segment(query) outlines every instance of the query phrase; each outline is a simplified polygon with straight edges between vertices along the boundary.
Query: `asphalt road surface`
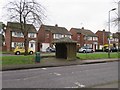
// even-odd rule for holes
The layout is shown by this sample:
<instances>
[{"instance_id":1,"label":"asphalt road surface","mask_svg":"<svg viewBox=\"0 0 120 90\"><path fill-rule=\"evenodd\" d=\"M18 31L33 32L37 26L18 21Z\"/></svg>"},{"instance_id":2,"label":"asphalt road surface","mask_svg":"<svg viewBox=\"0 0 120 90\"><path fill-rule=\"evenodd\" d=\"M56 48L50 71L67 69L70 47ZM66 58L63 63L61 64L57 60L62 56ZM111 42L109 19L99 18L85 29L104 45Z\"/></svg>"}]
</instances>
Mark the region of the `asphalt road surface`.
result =
<instances>
[{"instance_id":1,"label":"asphalt road surface","mask_svg":"<svg viewBox=\"0 0 120 90\"><path fill-rule=\"evenodd\" d=\"M94 88L98 87L97 88L101 87L106 88L118 88L118 62L110 62L108 63L91 64L83 65L66 66L58 67L45 68L29 69L24 70L6 71L2 72L2 87L5 88Z\"/></svg>"}]
</instances>

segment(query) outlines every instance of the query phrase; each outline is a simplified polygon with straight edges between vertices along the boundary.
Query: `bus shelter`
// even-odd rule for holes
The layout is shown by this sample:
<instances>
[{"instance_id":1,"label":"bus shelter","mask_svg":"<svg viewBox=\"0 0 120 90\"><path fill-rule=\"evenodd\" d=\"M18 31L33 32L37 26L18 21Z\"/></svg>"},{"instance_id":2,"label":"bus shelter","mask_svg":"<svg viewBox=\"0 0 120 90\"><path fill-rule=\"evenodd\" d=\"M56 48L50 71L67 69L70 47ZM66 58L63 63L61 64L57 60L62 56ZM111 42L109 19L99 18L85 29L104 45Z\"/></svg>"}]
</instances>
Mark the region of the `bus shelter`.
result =
<instances>
[{"instance_id":1,"label":"bus shelter","mask_svg":"<svg viewBox=\"0 0 120 90\"><path fill-rule=\"evenodd\" d=\"M73 39L67 38L69 37L66 37L62 38L58 40L53 41L53 44L55 44L56 50L56 58L58 58L70 60L75 60L76 58L76 46L77 42L72 40Z\"/></svg>"}]
</instances>

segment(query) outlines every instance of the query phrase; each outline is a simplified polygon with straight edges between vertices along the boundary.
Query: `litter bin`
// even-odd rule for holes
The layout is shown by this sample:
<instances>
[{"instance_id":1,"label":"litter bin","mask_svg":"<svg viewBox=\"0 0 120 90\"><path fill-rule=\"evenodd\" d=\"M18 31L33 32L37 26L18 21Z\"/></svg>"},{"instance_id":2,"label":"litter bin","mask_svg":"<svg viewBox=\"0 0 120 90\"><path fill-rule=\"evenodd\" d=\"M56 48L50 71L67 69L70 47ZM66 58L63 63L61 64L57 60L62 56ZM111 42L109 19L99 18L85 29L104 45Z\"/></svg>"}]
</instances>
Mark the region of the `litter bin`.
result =
<instances>
[{"instance_id":1,"label":"litter bin","mask_svg":"<svg viewBox=\"0 0 120 90\"><path fill-rule=\"evenodd\" d=\"M41 60L40 53L41 52L36 52L35 61L36 63L40 63L40 58Z\"/></svg>"}]
</instances>

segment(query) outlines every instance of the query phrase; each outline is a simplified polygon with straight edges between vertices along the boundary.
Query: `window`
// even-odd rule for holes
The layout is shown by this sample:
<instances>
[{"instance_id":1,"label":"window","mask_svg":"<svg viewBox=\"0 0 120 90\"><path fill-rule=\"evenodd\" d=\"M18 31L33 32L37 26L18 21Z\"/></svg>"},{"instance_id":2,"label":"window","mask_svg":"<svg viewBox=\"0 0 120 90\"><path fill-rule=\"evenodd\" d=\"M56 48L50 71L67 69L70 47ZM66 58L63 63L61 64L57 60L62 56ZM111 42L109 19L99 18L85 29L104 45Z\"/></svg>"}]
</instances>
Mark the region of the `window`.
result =
<instances>
[{"instance_id":1,"label":"window","mask_svg":"<svg viewBox=\"0 0 120 90\"><path fill-rule=\"evenodd\" d=\"M77 38L78 42L80 39L80 35L78 33Z\"/></svg>"},{"instance_id":2,"label":"window","mask_svg":"<svg viewBox=\"0 0 120 90\"><path fill-rule=\"evenodd\" d=\"M118 42L118 38L115 38L115 41Z\"/></svg>"},{"instance_id":3,"label":"window","mask_svg":"<svg viewBox=\"0 0 120 90\"><path fill-rule=\"evenodd\" d=\"M93 40L98 40L98 38L97 37L93 37Z\"/></svg>"},{"instance_id":4,"label":"window","mask_svg":"<svg viewBox=\"0 0 120 90\"><path fill-rule=\"evenodd\" d=\"M88 36L86 36L85 35L84 40L92 40L92 37Z\"/></svg>"},{"instance_id":5,"label":"window","mask_svg":"<svg viewBox=\"0 0 120 90\"><path fill-rule=\"evenodd\" d=\"M16 46L23 47L24 47L24 43L20 42L12 42L12 45L11 45L14 49Z\"/></svg>"},{"instance_id":6,"label":"window","mask_svg":"<svg viewBox=\"0 0 120 90\"><path fill-rule=\"evenodd\" d=\"M92 40L92 37L87 37L87 40Z\"/></svg>"},{"instance_id":7,"label":"window","mask_svg":"<svg viewBox=\"0 0 120 90\"><path fill-rule=\"evenodd\" d=\"M60 34L54 34L53 37L54 39L58 39L62 38L62 35Z\"/></svg>"},{"instance_id":8,"label":"window","mask_svg":"<svg viewBox=\"0 0 120 90\"><path fill-rule=\"evenodd\" d=\"M65 37L67 37L71 38L71 35L65 35Z\"/></svg>"},{"instance_id":9,"label":"window","mask_svg":"<svg viewBox=\"0 0 120 90\"><path fill-rule=\"evenodd\" d=\"M12 36L17 37L23 37L23 36L22 32L12 32Z\"/></svg>"},{"instance_id":10,"label":"window","mask_svg":"<svg viewBox=\"0 0 120 90\"><path fill-rule=\"evenodd\" d=\"M32 38L36 38L36 34L34 33L28 33L28 37Z\"/></svg>"},{"instance_id":11,"label":"window","mask_svg":"<svg viewBox=\"0 0 120 90\"><path fill-rule=\"evenodd\" d=\"M49 34L46 34L46 38L49 38Z\"/></svg>"}]
</instances>

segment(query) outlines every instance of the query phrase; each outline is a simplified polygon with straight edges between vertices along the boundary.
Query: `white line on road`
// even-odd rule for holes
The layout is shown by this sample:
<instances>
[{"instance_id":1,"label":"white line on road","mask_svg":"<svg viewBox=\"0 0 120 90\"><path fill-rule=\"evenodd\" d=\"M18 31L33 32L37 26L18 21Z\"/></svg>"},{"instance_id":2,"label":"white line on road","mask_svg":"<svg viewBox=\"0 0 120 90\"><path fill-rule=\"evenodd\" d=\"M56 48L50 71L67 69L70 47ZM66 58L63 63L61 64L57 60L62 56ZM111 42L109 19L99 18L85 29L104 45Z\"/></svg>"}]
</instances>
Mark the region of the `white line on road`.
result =
<instances>
[{"instance_id":1,"label":"white line on road","mask_svg":"<svg viewBox=\"0 0 120 90\"><path fill-rule=\"evenodd\" d=\"M84 88L85 86L85 85L78 83L80 82L76 82L73 84L75 84L79 87Z\"/></svg>"},{"instance_id":2,"label":"white line on road","mask_svg":"<svg viewBox=\"0 0 120 90\"><path fill-rule=\"evenodd\" d=\"M62 74L56 73L54 73L55 75L60 76Z\"/></svg>"},{"instance_id":3,"label":"white line on road","mask_svg":"<svg viewBox=\"0 0 120 90\"><path fill-rule=\"evenodd\" d=\"M23 80L33 79L38 78L41 76L33 76L29 77L23 78Z\"/></svg>"},{"instance_id":4,"label":"white line on road","mask_svg":"<svg viewBox=\"0 0 120 90\"><path fill-rule=\"evenodd\" d=\"M9 79L7 80L2 80L5 81L18 81L22 79Z\"/></svg>"},{"instance_id":5,"label":"white line on road","mask_svg":"<svg viewBox=\"0 0 120 90\"><path fill-rule=\"evenodd\" d=\"M78 88L78 86L73 86L75 87L63 87L66 88Z\"/></svg>"},{"instance_id":6,"label":"white line on road","mask_svg":"<svg viewBox=\"0 0 120 90\"><path fill-rule=\"evenodd\" d=\"M42 68L40 69L47 70L47 68L46 68Z\"/></svg>"}]
</instances>

